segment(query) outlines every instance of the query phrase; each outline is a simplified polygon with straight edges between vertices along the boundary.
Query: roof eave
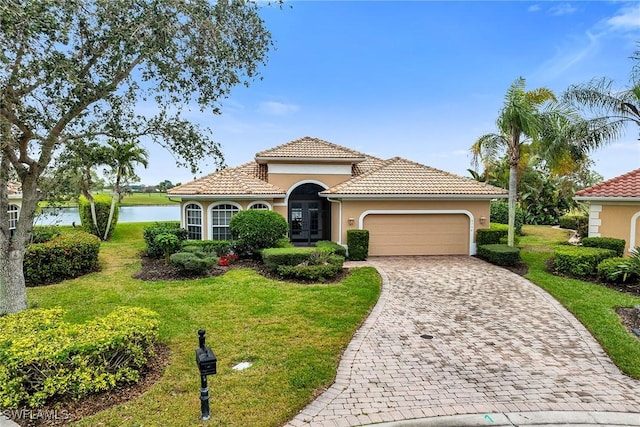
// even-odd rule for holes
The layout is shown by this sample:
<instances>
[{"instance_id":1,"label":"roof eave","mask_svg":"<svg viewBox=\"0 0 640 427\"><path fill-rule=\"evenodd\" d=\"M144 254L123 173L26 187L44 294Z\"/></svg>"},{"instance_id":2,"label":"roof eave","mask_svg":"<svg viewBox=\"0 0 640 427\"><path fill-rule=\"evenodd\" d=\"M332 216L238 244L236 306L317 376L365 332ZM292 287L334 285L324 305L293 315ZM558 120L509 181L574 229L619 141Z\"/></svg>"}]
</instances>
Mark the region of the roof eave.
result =
<instances>
[{"instance_id":1,"label":"roof eave","mask_svg":"<svg viewBox=\"0 0 640 427\"><path fill-rule=\"evenodd\" d=\"M177 198L194 200L201 199L271 199L282 198L286 197L286 193L268 194L186 194L168 194L167 196L170 198Z\"/></svg>"},{"instance_id":2,"label":"roof eave","mask_svg":"<svg viewBox=\"0 0 640 427\"><path fill-rule=\"evenodd\" d=\"M580 201L590 201L613 202L640 202L640 197L631 197L617 196L613 197L601 196L580 196L576 195L573 200Z\"/></svg>"},{"instance_id":3,"label":"roof eave","mask_svg":"<svg viewBox=\"0 0 640 427\"><path fill-rule=\"evenodd\" d=\"M364 162L367 158L363 157L310 157L298 156L294 157L280 156L256 156L255 161L259 164L263 164L267 163L271 161L276 162L302 162L337 163L335 162L350 164Z\"/></svg>"},{"instance_id":4,"label":"roof eave","mask_svg":"<svg viewBox=\"0 0 640 427\"><path fill-rule=\"evenodd\" d=\"M333 198L350 199L375 199L379 200L384 199L401 199L424 200L445 200L449 199L464 200L489 200L499 198L507 198L509 194L348 194L328 193L320 192L320 196Z\"/></svg>"}]
</instances>

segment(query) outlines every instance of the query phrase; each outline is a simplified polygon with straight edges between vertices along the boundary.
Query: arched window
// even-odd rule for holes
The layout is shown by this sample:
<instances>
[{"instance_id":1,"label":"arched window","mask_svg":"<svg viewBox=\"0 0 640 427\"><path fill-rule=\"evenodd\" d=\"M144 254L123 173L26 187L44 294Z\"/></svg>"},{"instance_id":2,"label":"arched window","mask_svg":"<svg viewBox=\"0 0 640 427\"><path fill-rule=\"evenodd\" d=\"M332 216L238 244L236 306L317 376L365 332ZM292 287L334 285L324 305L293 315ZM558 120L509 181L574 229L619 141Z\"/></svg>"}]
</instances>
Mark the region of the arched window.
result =
<instances>
[{"instance_id":1,"label":"arched window","mask_svg":"<svg viewBox=\"0 0 640 427\"><path fill-rule=\"evenodd\" d=\"M231 240L231 235L229 231L229 224L231 217L240 211L240 207L230 204L220 204L212 207L211 216L212 231L211 236L211 240Z\"/></svg>"},{"instance_id":2,"label":"arched window","mask_svg":"<svg viewBox=\"0 0 640 427\"><path fill-rule=\"evenodd\" d=\"M194 203L190 203L185 206L186 227L188 234L187 238L190 240L202 240L202 209L200 205Z\"/></svg>"},{"instance_id":3,"label":"arched window","mask_svg":"<svg viewBox=\"0 0 640 427\"><path fill-rule=\"evenodd\" d=\"M256 210L270 210L270 206L266 203L262 202L255 202L249 205L249 209Z\"/></svg>"},{"instance_id":4,"label":"arched window","mask_svg":"<svg viewBox=\"0 0 640 427\"><path fill-rule=\"evenodd\" d=\"M14 204L10 204L8 207L8 211L9 225L10 236L13 236L17 227L17 224L19 212L19 208L18 206Z\"/></svg>"}]
</instances>

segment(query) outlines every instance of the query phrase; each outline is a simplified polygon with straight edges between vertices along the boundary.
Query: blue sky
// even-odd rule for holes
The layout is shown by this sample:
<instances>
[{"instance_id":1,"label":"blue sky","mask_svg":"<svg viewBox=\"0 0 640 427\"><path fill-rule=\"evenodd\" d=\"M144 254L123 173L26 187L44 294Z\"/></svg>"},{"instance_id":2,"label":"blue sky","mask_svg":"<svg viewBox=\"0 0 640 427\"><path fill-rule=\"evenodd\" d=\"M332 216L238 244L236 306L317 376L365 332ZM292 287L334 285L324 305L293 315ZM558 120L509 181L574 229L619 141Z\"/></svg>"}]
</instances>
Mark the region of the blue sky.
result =
<instances>
[{"instance_id":1,"label":"blue sky","mask_svg":"<svg viewBox=\"0 0 640 427\"><path fill-rule=\"evenodd\" d=\"M261 77L248 88L237 87L223 104L221 117L195 112L190 119L213 129L213 138L221 144L227 166L235 166L252 160L256 152L305 136L316 137L383 158L398 156L465 176L470 165L469 148L479 136L495 131L495 121L508 87L520 75L526 79L528 89L547 87L560 95L569 85L604 76L614 79L620 88L628 87L632 62L629 58L640 42L640 2L470 1L351 1L290 1L281 8L264 8L263 15L275 43ZM607 179L640 167L640 146L637 129L630 127L625 135L613 144L592 153L596 171ZM172 156L157 146L150 146L150 168L138 172L144 184L155 184L165 179L184 183L194 178L188 170L177 168ZM211 163L202 162L203 174L214 171Z\"/></svg>"}]
</instances>

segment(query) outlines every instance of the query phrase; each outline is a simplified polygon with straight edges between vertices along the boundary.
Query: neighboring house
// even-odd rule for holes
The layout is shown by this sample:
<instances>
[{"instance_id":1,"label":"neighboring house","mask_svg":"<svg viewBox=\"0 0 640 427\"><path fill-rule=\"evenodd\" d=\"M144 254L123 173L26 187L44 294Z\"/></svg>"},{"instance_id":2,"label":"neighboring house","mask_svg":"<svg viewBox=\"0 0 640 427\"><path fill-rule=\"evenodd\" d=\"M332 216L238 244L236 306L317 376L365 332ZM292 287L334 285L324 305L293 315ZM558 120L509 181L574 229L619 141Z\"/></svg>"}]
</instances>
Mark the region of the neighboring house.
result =
<instances>
[{"instance_id":1,"label":"neighboring house","mask_svg":"<svg viewBox=\"0 0 640 427\"><path fill-rule=\"evenodd\" d=\"M191 239L229 239L228 223L234 214L245 209L267 209L276 211L286 218L290 226L290 238L295 244L308 245L319 240L332 240L342 244L347 244L347 229L365 229L370 231L369 255L423 255L476 254L475 230L489 227L490 199L508 197L505 190L416 163L398 157L384 160L315 138L305 137L258 153L253 161L234 168L224 169L169 190L168 196L181 199L181 222Z\"/></svg>"},{"instance_id":2,"label":"neighboring house","mask_svg":"<svg viewBox=\"0 0 640 427\"><path fill-rule=\"evenodd\" d=\"M640 244L640 168L622 175L576 192L575 200L589 202L589 237L610 237L624 239L626 242L625 253L628 253Z\"/></svg>"},{"instance_id":3,"label":"neighboring house","mask_svg":"<svg viewBox=\"0 0 640 427\"><path fill-rule=\"evenodd\" d=\"M12 236L17 226L17 223L22 202L22 194L21 187L20 183L13 181L8 181L8 209L9 229Z\"/></svg>"}]
</instances>

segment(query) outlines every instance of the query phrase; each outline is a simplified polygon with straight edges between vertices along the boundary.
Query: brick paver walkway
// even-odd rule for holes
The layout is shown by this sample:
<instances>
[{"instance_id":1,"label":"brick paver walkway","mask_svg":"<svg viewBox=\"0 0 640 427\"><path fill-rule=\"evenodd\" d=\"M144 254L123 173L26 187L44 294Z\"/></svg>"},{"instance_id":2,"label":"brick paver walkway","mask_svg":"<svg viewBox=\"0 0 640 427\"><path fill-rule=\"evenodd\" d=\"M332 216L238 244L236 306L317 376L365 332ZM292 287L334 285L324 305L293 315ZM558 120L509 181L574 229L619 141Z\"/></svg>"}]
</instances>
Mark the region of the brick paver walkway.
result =
<instances>
[{"instance_id":1,"label":"brick paver walkway","mask_svg":"<svg viewBox=\"0 0 640 427\"><path fill-rule=\"evenodd\" d=\"M640 382L622 375L588 332L575 318L549 295L520 276L471 257L404 257L400 258L372 258L369 263L377 268L384 278L383 292L377 306L345 351L334 384L290 422L288 426L347 426L445 415L527 411L615 411L640 413Z\"/></svg>"}]
</instances>

